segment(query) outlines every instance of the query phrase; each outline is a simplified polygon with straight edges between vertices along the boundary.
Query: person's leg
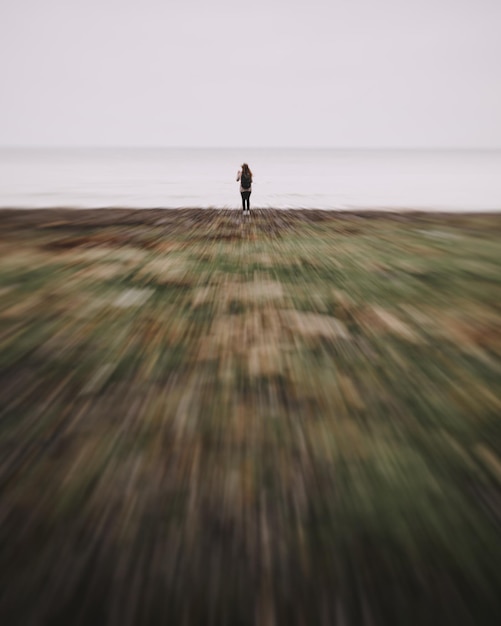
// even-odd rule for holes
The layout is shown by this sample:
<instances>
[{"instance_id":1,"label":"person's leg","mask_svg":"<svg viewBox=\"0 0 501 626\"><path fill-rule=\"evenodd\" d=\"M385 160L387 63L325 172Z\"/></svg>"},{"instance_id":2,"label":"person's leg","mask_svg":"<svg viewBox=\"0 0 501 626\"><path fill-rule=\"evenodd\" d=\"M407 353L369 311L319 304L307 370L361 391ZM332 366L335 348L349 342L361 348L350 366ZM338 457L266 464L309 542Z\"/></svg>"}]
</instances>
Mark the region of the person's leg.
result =
<instances>
[{"instance_id":1,"label":"person's leg","mask_svg":"<svg viewBox=\"0 0 501 626\"><path fill-rule=\"evenodd\" d=\"M247 195L247 209L250 213L250 198L251 192L249 191Z\"/></svg>"},{"instance_id":2,"label":"person's leg","mask_svg":"<svg viewBox=\"0 0 501 626\"><path fill-rule=\"evenodd\" d=\"M245 192L241 192L242 203L242 207L243 213L245 210Z\"/></svg>"},{"instance_id":3,"label":"person's leg","mask_svg":"<svg viewBox=\"0 0 501 626\"><path fill-rule=\"evenodd\" d=\"M248 210L249 200L249 192L245 191L246 192L242 192L242 197L243 201L244 213L247 208Z\"/></svg>"}]
</instances>

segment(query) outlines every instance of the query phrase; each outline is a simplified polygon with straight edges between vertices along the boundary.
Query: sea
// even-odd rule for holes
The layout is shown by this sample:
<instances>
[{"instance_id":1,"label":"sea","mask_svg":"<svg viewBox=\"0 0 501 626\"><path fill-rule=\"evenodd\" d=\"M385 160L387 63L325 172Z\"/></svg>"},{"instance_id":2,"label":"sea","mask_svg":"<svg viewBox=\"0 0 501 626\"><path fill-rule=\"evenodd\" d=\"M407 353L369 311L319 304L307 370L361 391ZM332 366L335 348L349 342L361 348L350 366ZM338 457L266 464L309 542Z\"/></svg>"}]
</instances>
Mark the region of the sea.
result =
<instances>
[{"instance_id":1,"label":"sea","mask_svg":"<svg viewBox=\"0 0 501 626\"><path fill-rule=\"evenodd\" d=\"M249 163L254 179L250 207L259 208L346 210L355 209L464 211L501 211L501 150L410 150L275 148L0 148L0 208L68 207L73 208L123 207L140 208L162 207L239 208L241 204L236 174L243 161Z\"/></svg>"}]
</instances>

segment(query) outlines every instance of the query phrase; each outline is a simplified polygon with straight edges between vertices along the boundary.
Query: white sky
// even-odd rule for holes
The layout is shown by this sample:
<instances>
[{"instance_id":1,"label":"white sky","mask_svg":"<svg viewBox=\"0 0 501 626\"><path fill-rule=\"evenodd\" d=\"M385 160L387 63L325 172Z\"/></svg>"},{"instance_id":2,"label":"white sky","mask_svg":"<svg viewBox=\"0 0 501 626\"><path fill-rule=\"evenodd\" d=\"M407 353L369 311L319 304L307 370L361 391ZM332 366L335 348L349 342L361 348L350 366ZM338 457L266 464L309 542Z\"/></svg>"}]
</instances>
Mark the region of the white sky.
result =
<instances>
[{"instance_id":1,"label":"white sky","mask_svg":"<svg viewBox=\"0 0 501 626\"><path fill-rule=\"evenodd\" d=\"M255 0L251 2L213 0L0 0L0 145L312 146L357 147L501 147L501 0Z\"/></svg>"}]
</instances>

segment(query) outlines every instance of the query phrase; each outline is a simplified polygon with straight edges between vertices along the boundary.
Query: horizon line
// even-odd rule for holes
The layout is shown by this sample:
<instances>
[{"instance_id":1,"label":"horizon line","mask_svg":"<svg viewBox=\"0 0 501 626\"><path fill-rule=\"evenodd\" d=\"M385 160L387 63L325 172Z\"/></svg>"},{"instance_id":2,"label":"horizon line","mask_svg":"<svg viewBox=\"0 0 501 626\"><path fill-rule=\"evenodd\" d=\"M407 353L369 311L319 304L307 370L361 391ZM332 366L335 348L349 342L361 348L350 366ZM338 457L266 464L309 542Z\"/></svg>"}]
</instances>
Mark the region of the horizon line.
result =
<instances>
[{"instance_id":1,"label":"horizon line","mask_svg":"<svg viewBox=\"0 0 501 626\"><path fill-rule=\"evenodd\" d=\"M127 149L143 149L162 150L166 149L187 150L328 150L351 151L374 151L379 150L386 151L453 151L497 151L501 150L501 146L336 146L314 145L256 145L248 146L242 145L238 146L192 145L129 144L47 144L0 144L0 149Z\"/></svg>"}]
</instances>

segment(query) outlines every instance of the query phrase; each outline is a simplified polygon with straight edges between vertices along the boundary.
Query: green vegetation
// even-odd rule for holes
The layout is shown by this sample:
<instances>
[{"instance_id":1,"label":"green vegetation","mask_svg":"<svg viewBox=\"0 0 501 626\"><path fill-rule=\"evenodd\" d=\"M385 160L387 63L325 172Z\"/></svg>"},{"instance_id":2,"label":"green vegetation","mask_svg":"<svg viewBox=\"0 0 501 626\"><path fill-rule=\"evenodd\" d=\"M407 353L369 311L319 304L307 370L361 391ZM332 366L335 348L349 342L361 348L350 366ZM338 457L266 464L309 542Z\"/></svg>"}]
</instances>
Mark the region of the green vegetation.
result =
<instances>
[{"instance_id":1,"label":"green vegetation","mask_svg":"<svg viewBox=\"0 0 501 626\"><path fill-rule=\"evenodd\" d=\"M501 425L501 215L393 214L258 210L245 218L236 210L0 211L0 620L8 626L57 624L350 625L495 625L501 621Z\"/></svg>"}]
</instances>

